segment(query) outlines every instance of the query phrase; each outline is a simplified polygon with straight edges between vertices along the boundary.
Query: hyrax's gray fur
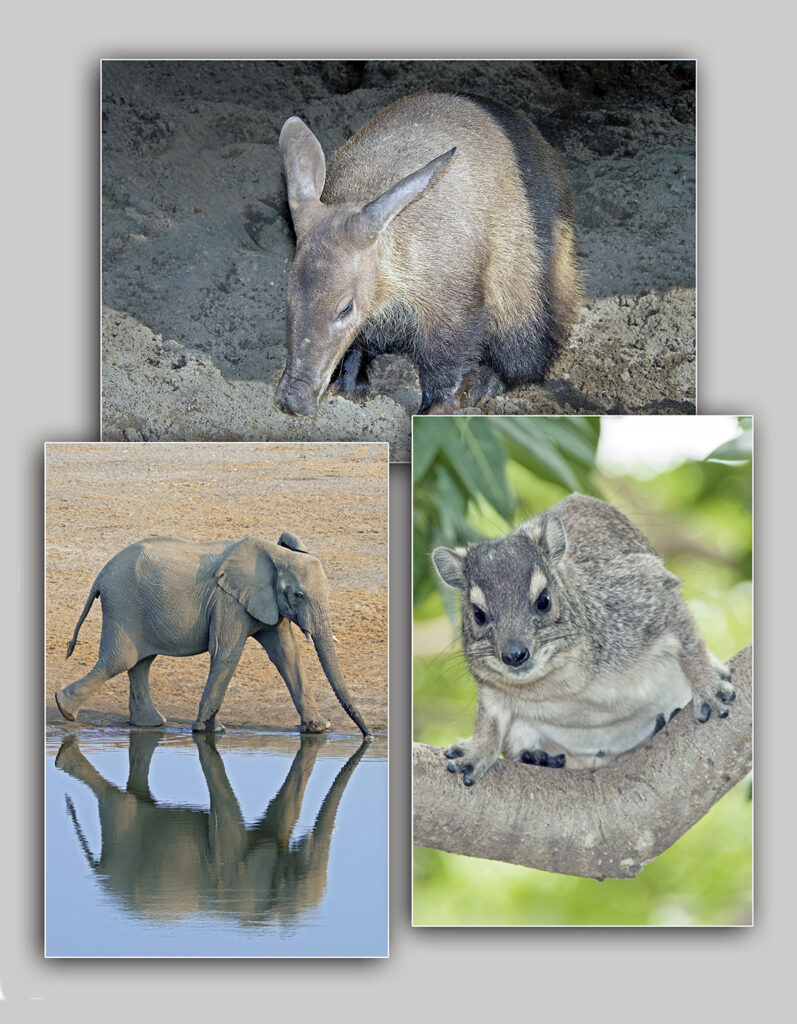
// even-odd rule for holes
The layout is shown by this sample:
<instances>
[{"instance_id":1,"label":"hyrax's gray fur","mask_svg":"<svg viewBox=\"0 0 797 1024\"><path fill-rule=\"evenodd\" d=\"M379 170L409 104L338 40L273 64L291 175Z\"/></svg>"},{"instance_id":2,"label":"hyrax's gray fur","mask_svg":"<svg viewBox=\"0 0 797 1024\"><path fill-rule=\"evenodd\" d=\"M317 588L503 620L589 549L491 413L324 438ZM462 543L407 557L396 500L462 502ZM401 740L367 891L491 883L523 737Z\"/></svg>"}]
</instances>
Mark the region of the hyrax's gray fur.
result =
<instances>
[{"instance_id":1,"label":"hyrax's gray fur","mask_svg":"<svg viewBox=\"0 0 797 1024\"><path fill-rule=\"evenodd\" d=\"M506 757L536 765L579 767L602 766L652 735L691 700L697 720L705 723L714 708L722 718L734 696L728 669L709 653L682 598L679 580L669 572L644 536L620 511L599 500L576 494L529 520L507 536L456 549L438 547L432 556L442 580L462 593L462 640L467 661L479 687L474 735L447 749L450 771L462 773L464 784L473 785L503 752Z\"/></svg>"}]
</instances>

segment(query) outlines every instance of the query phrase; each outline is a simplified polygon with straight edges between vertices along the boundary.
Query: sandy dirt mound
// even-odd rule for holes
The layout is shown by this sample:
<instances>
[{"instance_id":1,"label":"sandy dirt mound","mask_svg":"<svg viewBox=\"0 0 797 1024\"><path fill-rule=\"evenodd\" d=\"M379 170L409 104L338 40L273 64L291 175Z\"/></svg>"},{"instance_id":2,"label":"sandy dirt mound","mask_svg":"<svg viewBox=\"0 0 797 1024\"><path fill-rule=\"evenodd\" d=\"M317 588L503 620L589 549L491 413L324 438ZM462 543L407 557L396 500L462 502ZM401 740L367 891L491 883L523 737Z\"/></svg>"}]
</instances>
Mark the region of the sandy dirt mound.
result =
<instances>
[{"instance_id":1,"label":"sandy dirt mound","mask_svg":"<svg viewBox=\"0 0 797 1024\"><path fill-rule=\"evenodd\" d=\"M675 62L105 62L103 70L103 302L103 436L108 439L388 439L393 459L407 459L410 417L421 403L416 371L400 356L379 357L372 375L374 398L361 405L328 396L315 418L291 419L273 407L273 391L285 363L287 282L294 243L277 143L281 123L293 113L306 119L329 155L367 120L396 98L421 89L469 92L502 102L527 114L560 153L574 189L579 249L587 302L581 318L543 385L519 389L488 404L488 412L692 412L695 400L695 87L693 65Z\"/></svg>"},{"instance_id":2,"label":"sandy dirt mound","mask_svg":"<svg viewBox=\"0 0 797 1024\"><path fill-rule=\"evenodd\" d=\"M384 445L79 445L48 445L46 460L46 722L70 729L54 705L53 693L91 669L96 661L102 617L98 601L81 628L78 644L70 660L65 660L66 647L97 573L113 554L142 537L159 535L204 540L254 535L274 541L288 528L322 559L330 584L332 618L342 670L357 706L372 731L387 729L387 459ZM259 645L249 640L225 698L220 717L227 727L298 729L298 717L284 683ZM172 727L191 728L208 672L208 654L189 658L157 658L151 672L153 699ZM77 725L126 726L128 706L127 674L107 682L79 715ZM310 645L301 640L302 662L320 711L331 721L333 730L349 733L357 730L338 704Z\"/></svg>"}]
</instances>

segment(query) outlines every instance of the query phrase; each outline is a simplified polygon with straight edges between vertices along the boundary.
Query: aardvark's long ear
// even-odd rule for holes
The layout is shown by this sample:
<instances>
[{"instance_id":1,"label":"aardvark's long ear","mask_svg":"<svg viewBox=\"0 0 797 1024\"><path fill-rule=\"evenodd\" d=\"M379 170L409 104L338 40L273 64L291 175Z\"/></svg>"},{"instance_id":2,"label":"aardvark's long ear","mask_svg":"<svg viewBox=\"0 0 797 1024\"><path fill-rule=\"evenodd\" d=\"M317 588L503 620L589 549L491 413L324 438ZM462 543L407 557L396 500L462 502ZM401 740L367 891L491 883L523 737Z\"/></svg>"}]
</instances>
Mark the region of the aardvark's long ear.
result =
<instances>
[{"instance_id":1,"label":"aardvark's long ear","mask_svg":"<svg viewBox=\"0 0 797 1024\"><path fill-rule=\"evenodd\" d=\"M456 146L448 151L431 160L427 164L398 181L384 193L367 204L350 222L350 231L366 240L374 240L388 224L412 202L420 197L437 179L449 164L456 151Z\"/></svg>"},{"instance_id":2,"label":"aardvark's long ear","mask_svg":"<svg viewBox=\"0 0 797 1024\"><path fill-rule=\"evenodd\" d=\"M222 589L242 604L250 615L265 624L272 625L277 623L279 614L275 593L276 569L273 561L261 543L254 538L248 537L238 543L219 566L214 575L215 580Z\"/></svg>"},{"instance_id":3,"label":"aardvark's long ear","mask_svg":"<svg viewBox=\"0 0 797 1024\"><path fill-rule=\"evenodd\" d=\"M314 133L296 116L289 118L284 124L280 134L279 145L284 165L290 210L297 235L301 234L311 226L313 219L321 209L320 198L325 183L326 165L322 148Z\"/></svg>"}]
</instances>

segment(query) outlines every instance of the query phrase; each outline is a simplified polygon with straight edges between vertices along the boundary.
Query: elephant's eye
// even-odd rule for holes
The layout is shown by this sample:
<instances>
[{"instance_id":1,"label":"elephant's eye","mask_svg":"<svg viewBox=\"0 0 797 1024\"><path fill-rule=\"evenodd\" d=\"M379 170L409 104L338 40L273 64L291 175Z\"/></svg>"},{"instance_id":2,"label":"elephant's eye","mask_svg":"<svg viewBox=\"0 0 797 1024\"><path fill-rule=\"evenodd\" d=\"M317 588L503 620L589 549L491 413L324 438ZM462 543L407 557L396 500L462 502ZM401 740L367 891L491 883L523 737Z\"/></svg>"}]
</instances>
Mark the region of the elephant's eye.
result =
<instances>
[{"instance_id":1,"label":"elephant's eye","mask_svg":"<svg viewBox=\"0 0 797 1024\"><path fill-rule=\"evenodd\" d=\"M294 600L299 603L305 599L305 594L299 590L294 593Z\"/></svg>"}]
</instances>

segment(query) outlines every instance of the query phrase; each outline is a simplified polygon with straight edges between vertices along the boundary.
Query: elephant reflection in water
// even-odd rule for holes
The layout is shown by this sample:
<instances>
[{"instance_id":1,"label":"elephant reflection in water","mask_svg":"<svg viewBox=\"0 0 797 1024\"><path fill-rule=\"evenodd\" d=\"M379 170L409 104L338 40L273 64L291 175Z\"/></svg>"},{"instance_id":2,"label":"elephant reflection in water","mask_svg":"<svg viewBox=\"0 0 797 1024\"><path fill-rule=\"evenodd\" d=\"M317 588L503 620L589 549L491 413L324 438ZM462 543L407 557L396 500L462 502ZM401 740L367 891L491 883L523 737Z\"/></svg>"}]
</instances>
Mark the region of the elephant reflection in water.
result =
<instances>
[{"instance_id":1,"label":"elephant reflection in water","mask_svg":"<svg viewBox=\"0 0 797 1024\"><path fill-rule=\"evenodd\" d=\"M285 780L256 825L246 826L212 734L197 734L194 738L210 798L210 810L158 805L149 790L149 771L152 754L164 735L143 730L130 736L128 781L126 793L106 781L81 752L75 735L69 736L59 749L54 765L89 787L98 800L102 845L101 857L93 858L69 796L66 801L84 854L105 889L123 903L126 908L147 917L178 918L206 914L233 916L245 924L261 924L271 921L289 922L320 903L325 891L330 845L337 809L349 779L368 746L364 741L339 771L309 832L292 844L291 835L300 813L305 789L324 737L304 734Z\"/></svg>"}]
</instances>

